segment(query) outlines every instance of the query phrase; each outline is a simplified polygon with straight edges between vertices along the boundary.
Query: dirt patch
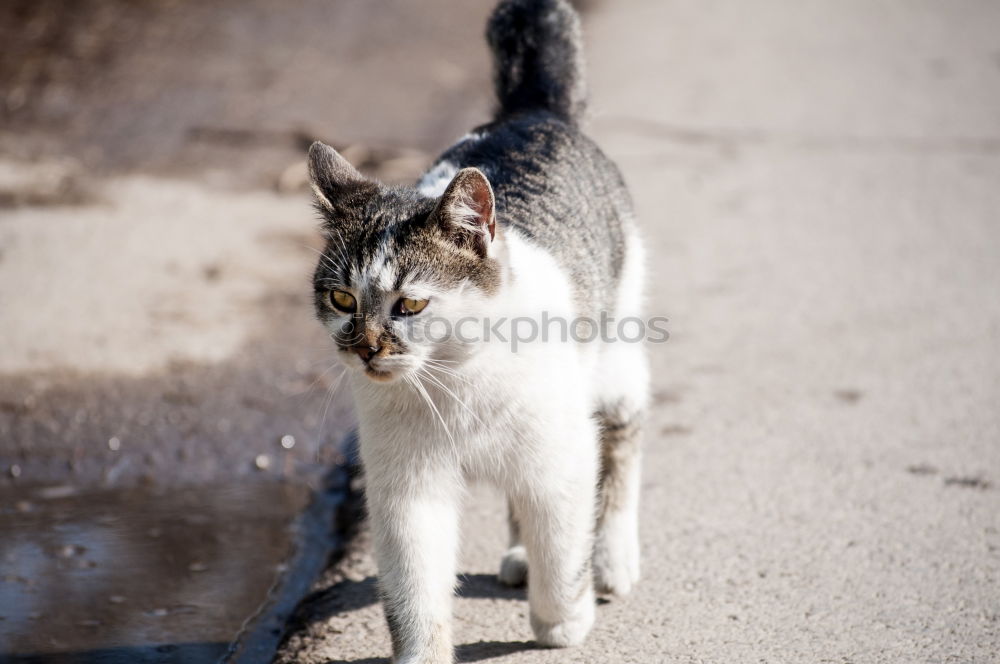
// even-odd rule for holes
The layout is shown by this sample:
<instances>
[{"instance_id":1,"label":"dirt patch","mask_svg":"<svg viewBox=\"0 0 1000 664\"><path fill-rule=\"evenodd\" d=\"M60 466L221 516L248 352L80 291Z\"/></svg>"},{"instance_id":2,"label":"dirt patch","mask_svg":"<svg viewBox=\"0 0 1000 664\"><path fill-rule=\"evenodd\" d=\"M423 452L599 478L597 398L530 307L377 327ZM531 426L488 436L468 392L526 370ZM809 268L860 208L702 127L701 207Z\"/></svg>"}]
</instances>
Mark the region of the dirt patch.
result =
<instances>
[{"instance_id":1,"label":"dirt patch","mask_svg":"<svg viewBox=\"0 0 1000 664\"><path fill-rule=\"evenodd\" d=\"M852 389L841 389L833 391L835 398L846 404L857 404L864 396L860 390Z\"/></svg>"},{"instance_id":2,"label":"dirt patch","mask_svg":"<svg viewBox=\"0 0 1000 664\"><path fill-rule=\"evenodd\" d=\"M945 486L966 488L982 490L986 490L992 488L992 483L981 477L975 477L957 476L955 477L948 477L944 479Z\"/></svg>"}]
</instances>

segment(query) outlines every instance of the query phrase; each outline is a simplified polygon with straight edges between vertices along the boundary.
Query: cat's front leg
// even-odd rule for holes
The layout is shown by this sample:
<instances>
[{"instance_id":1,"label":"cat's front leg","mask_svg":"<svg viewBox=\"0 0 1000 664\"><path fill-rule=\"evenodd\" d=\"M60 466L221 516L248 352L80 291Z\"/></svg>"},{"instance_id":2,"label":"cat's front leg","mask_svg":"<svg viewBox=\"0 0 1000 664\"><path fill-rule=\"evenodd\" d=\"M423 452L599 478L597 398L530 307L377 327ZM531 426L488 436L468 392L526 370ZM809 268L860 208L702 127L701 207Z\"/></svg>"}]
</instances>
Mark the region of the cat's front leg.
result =
<instances>
[{"instance_id":1,"label":"cat's front leg","mask_svg":"<svg viewBox=\"0 0 1000 664\"><path fill-rule=\"evenodd\" d=\"M532 628L539 643L546 646L561 647L580 645L589 632L596 616L591 564L594 522L597 461L590 452L597 446L593 441L596 435L588 419L571 433L579 443L571 461L557 446L549 448L552 453L533 487L527 487L527 493L513 498L521 536L526 549L529 573L528 590ZM578 435L591 440L579 441Z\"/></svg>"},{"instance_id":2,"label":"cat's front leg","mask_svg":"<svg viewBox=\"0 0 1000 664\"><path fill-rule=\"evenodd\" d=\"M454 661L451 634L452 599L455 581L455 560L457 545L459 486L449 477L428 472L420 473L407 468L407 477L386 477L376 471L369 473L367 498L379 571L379 588L392 640L394 664L450 664Z\"/></svg>"}]
</instances>

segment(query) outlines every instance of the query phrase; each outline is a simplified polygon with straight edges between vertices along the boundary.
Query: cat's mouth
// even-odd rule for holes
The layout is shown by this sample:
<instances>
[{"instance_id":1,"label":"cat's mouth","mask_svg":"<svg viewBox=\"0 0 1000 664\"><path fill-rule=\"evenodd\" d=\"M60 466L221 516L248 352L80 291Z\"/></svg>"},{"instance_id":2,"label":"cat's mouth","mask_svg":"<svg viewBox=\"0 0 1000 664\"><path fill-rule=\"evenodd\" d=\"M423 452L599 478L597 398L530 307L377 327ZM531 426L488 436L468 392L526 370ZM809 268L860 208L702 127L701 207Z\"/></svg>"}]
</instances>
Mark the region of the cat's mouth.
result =
<instances>
[{"instance_id":1,"label":"cat's mouth","mask_svg":"<svg viewBox=\"0 0 1000 664\"><path fill-rule=\"evenodd\" d=\"M381 370L373 368L370 364L364 366L364 372L369 378L377 382L390 382L394 377L393 373L390 371Z\"/></svg>"}]
</instances>

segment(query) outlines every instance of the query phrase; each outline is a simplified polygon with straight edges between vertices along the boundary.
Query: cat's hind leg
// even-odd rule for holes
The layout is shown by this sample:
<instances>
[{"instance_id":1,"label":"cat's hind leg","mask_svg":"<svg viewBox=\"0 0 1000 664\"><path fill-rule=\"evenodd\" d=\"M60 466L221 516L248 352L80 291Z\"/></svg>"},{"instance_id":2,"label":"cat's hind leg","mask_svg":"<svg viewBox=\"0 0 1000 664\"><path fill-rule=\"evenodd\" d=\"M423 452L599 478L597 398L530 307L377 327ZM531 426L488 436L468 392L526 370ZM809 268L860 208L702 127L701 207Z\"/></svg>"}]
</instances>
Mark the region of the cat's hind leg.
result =
<instances>
[{"instance_id":1,"label":"cat's hind leg","mask_svg":"<svg viewBox=\"0 0 1000 664\"><path fill-rule=\"evenodd\" d=\"M509 546L502 558L498 575L498 580L505 585L514 587L523 586L527 582L528 567L526 550L521 540L520 525L514 510L513 502L508 501Z\"/></svg>"},{"instance_id":2,"label":"cat's hind leg","mask_svg":"<svg viewBox=\"0 0 1000 664\"><path fill-rule=\"evenodd\" d=\"M641 480L641 425L646 405L648 376L645 354L640 344L619 343L608 348L602 360L602 391L596 407L601 436L601 470L599 486L598 515L593 561L596 591L603 593L626 595L638 580L640 572L639 517L639 496Z\"/></svg>"}]
</instances>

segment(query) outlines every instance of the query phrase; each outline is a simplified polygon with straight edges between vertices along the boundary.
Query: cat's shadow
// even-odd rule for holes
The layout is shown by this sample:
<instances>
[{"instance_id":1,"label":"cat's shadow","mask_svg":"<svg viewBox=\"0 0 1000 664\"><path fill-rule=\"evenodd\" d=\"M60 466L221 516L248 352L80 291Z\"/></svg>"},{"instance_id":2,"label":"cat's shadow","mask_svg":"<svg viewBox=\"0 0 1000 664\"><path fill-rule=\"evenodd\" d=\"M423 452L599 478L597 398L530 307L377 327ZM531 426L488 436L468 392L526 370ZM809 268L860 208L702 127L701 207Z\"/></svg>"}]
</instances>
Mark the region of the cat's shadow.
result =
<instances>
[{"instance_id":1,"label":"cat's shadow","mask_svg":"<svg viewBox=\"0 0 1000 664\"><path fill-rule=\"evenodd\" d=\"M374 604L378 601L375 576L371 576L359 581L345 580L307 600L309 622L322 621L341 612L357 610ZM494 574L463 574L458 577L457 597L466 598L482 598L516 600L526 600L525 588L512 588L501 585ZM461 644L456 647L456 662L477 662L517 652L540 648L534 641L482 641L475 643ZM351 660L332 660L327 664L388 664L389 658L364 658Z\"/></svg>"},{"instance_id":2,"label":"cat's shadow","mask_svg":"<svg viewBox=\"0 0 1000 664\"><path fill-rule=\"evenodd\" d=\"M303 613L308 616L303 622L320 622L340 613L357 610L377 603L376 577L369 576L359 581L345 580L317 593L305 600ZM515 600L526 600L525 587L513 588L501 585L494 574L459 574L457 596L463 598L481 598Z\"/></svg>"},{"instance_id":3,"label":"cat's shadow","mask_svg":"<svg viewBox=\"0 0 1000 664\"><path fill-rule=\"evenodd\" d=\"M508 642L492 641L482 641L477 643L463 644L456 647L456 662L461 663L482 661L514 653L541 648L534 641L512 641ZM325 664L390 664L390 658L371 657L362 659L344 660L330 660Z\"/></svg>"}]
</instances>

